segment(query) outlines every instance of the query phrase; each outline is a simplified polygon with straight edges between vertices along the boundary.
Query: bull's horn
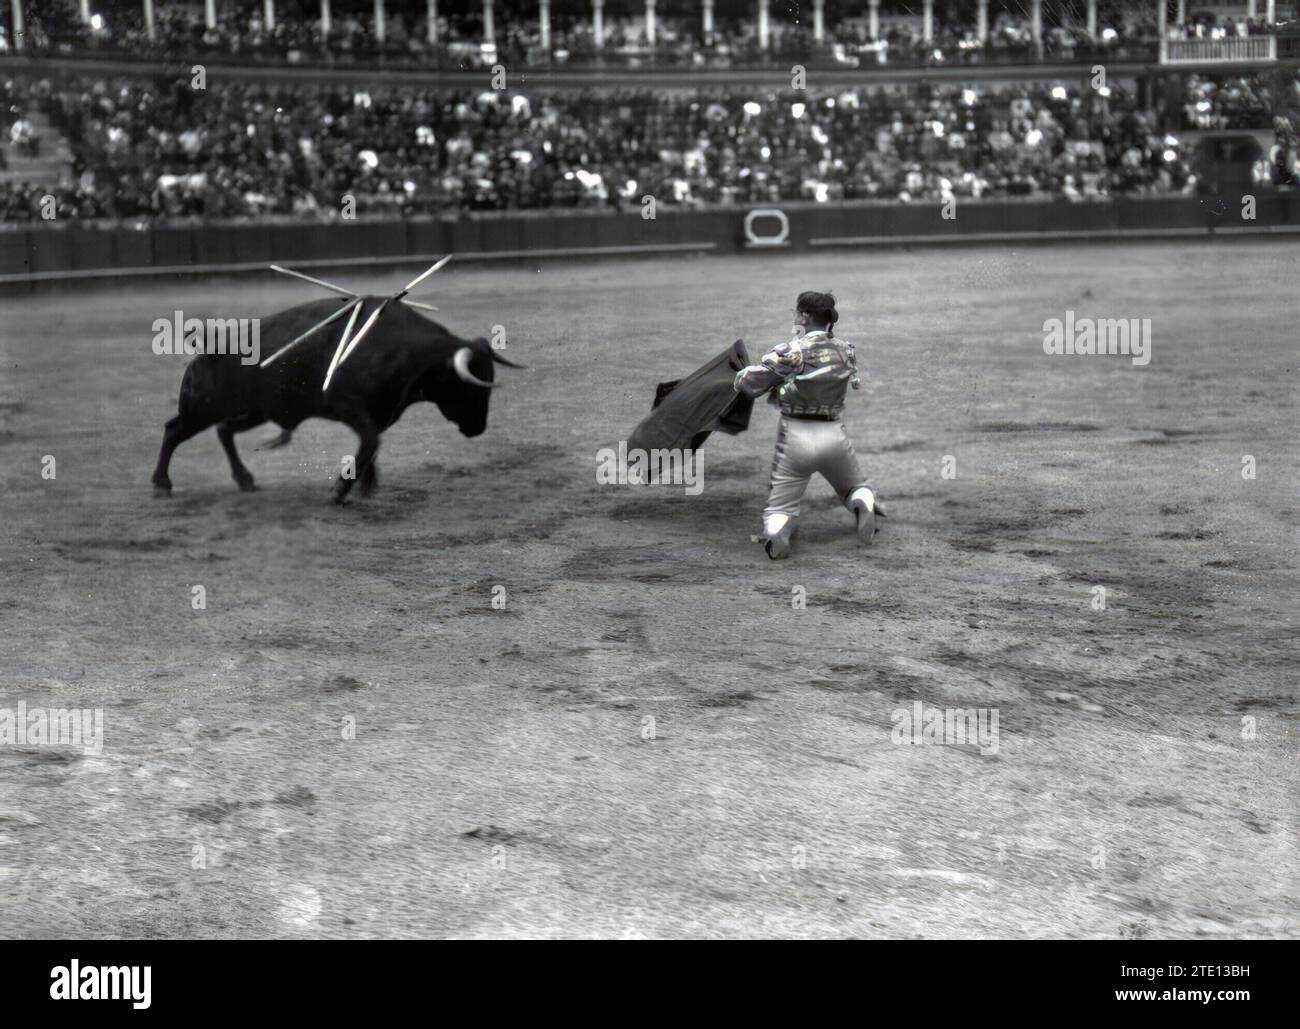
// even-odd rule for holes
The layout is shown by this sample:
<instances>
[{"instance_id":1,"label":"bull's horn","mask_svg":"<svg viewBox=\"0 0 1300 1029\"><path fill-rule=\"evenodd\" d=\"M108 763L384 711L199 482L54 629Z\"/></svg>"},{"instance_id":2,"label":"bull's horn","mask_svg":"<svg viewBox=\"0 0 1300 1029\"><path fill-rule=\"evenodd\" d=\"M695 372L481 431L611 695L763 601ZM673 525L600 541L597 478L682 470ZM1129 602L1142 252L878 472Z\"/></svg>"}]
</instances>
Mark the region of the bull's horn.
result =
<instances>
[{"instance_id":1,"label":"bull's horn","mask_svg":"<svg viewBox=\"0 0 1300 1029\"><path fill-rule=\"evenodd\" d=\"M527 370L527 366L522 365L512 361L500 355L495 348L490 348L491 355L493 361L504 366L517 369Z\"/></svg>"},{"instance_id":2,"label":"bull's horn","mask_svg":"<svg viewBox=\"0 0 1300 1029\"><path fill-rule=\"evenodd\" d=\"M467 383L485 388L492 388L496 383L484 381L473 374L468 367L472 354L472 349L465 345L455 352L452 362L453 368L460 379Z\"/></svg>"}]
</instances>

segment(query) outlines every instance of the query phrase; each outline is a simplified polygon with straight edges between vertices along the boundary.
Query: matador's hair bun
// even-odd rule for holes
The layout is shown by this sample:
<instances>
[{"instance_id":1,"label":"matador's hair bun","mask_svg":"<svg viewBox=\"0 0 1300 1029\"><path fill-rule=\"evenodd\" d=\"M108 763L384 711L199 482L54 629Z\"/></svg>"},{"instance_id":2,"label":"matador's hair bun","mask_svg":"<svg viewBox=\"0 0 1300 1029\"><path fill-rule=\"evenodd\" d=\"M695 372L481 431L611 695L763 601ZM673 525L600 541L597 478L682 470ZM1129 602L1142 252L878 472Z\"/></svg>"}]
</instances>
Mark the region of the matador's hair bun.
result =
<instances>
[{"instance_id":1,"label":"matador's hair bun","mask_svg":"<svg viewBox=\"0 0 1300 1029\"><path fill-rule=\"evenodd\" d=\"M828 330L833 329L834 324L838 321L838 313L835 306L836 302L834 295L828 292L806 291L797 296L797 310L808 315L814 323L827 326Z\"/></svg>"}]
</instances>

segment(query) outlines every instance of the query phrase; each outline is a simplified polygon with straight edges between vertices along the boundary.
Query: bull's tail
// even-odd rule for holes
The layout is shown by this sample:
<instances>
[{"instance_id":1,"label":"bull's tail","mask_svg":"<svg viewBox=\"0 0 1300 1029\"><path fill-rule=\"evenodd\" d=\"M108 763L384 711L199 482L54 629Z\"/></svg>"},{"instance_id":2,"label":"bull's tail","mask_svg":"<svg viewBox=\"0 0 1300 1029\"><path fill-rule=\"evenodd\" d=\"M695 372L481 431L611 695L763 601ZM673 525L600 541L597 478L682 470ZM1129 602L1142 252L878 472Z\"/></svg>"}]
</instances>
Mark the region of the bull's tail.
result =
<instances>
[{"instance_id":1,"label":"bull's tail","mask_svg":"<svg viewBox=\"0 0 1300 1029\"><path fill-rule=\"evenodd\" d=\"M157 494L166 495L171 493L169 466L173 451L183 442L220 420L220 415L215 409L215 399L208 362L200 357L187 366L180 388L177 415L166 423L163 442L152 480Z\"/></svg>"},{"instance_id":2,"label":"bull's tail","mask_svg":"<svg viewBox=\"0 0 1300 1029\"><path fill-rule=\"evenodd\" d=\"M267 440L256 448L261 451L281 448L291 442L293 435L292 431L288 429L283 429L278 435Z\"/></svg>"}]
</instances>

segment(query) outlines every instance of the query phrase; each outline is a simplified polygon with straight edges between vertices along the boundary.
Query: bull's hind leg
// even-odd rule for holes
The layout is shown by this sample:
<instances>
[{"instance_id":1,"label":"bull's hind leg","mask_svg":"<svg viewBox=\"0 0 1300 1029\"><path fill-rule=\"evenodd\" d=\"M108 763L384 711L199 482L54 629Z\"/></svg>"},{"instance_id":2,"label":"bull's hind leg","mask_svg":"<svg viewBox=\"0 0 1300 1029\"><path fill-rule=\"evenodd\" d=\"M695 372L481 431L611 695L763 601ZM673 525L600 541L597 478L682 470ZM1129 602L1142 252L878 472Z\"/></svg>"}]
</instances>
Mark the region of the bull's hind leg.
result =
<instances>
[{"instance_id":1,"label":"bull's hind leg","mask_svg":"<svg viewBox=\"0 0 1300 1029\"><path fill-rule=\"evenodd\" d=\"M361 472L358 478L358 485L361 496L367 497L372 494L377 485L377 459L372 459Z\"/></svg>"},{"instance_id":2,"label":"bull's hind leg","mask_svg":"<svg viewBox=\"0 0 1300 1029\"><path fill-rule=\"evenodd\" d=\"M379 443L379 431L371 418L363 411L341 419L358 434L360 441L355 457L355 475L364 483L370 476L373 485L373 465ZM341 476L336 483L333 499L336 503L343 504L357 479L349 476Z\"/></svg>"},{"instance_id":3,"label":"bull's hind leg","mask_svg":"<svg viewBox=\"0 0 1300 1029\"><path fill-rule=\"evenodd\" d=\"M181 414L166 422L164 438L152 481L157 496L167 496L171 493L172 485L169 475L169 464L174 451L182 443L211 426L212 420L203 420L187 419Z\"/></svg>"},{"instance_id":4,"label":"bull's hind leg","mask_svg":"<svg viewBox=\"0 0 1300 1029\"><path fill-rule=\"evenodd\" d=\"M256 489L253 476L242 462L235 445L234 432L245 431L263 423L259 420L255 421L245 418L243 419L230 419L220 424L217 429L217 434L230 462L233 477L241 490L248 492Z\"/></svg>"}]
</instances>

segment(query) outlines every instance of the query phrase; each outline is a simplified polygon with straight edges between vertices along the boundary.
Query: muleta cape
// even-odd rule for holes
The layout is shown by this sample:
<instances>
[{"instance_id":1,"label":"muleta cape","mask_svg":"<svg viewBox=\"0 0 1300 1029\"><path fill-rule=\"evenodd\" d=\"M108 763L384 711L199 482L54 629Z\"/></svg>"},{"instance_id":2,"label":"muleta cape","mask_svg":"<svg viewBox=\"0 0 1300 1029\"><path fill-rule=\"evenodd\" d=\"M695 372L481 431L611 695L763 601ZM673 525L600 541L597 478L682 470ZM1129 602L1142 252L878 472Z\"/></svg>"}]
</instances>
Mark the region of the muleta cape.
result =
<instances>
[{"instance_id":1,"label":"muleta cape","mask_svg":"<svg viewBox=\"0 0 1300 1029\"><path fill-rule=\"evenodd\" d=\"M639 423L627 441L628 450L673 449L691 451L698 449L714 430L736 435L748 428L754 400L735 391L733 385L736 374L750 363L743 340L738 339L716 357L684 379L661 383L657 387L651 413Z\"/></svg>"}]
</instances>

